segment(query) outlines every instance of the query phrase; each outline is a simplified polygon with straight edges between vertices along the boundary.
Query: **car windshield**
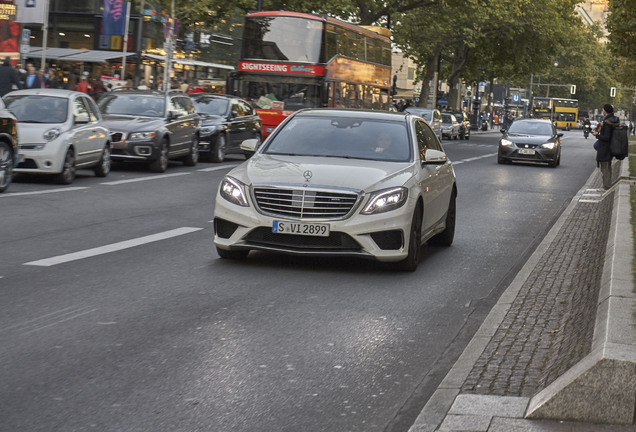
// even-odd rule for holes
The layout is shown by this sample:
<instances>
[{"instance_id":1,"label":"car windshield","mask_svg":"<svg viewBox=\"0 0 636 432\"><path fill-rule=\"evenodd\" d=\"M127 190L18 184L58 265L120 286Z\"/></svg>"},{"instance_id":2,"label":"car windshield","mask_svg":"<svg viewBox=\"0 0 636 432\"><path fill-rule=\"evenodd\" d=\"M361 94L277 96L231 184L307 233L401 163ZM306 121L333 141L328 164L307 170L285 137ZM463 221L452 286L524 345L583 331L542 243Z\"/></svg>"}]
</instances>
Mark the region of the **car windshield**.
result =
<instances>
[{"instance_id":1,"label":"car windshield","mask_svg":"<svg viewBox=\"0 0 636 432\"><path fill-rule=\"evenodd\" d=\"M4 99L7 106L14 114L20 123L64 123L68 117L68 99L60 97L37 95L7 95Z\"/></svg>"},{"instance_id":2,"label":"car windshield","mask_svg":"<svg viewBox=\"0 0 636 432\"><path fill-rule=\"evenodd\" d=\"M265 154L349 158L405 162L411 160L411 147L405 122L383 121L352 117L325 117L303 116L293 118L278 131L264 151Z\"/></svg>"},{"instance_id":3,"label":"car windshield","mask_svg":"<svg viewBox=\"0 0 636 432\"><path fill-rule=\"evenodd\" d=\"M220 98L198 98L194 99L195 110L200 114L221 116L226 114L228 108L229 100Z\"/></svg>"},{"instance_id":4,"label":"car windshield","mask_svg":"<svg viewBox=\"0 0 636 432\"><path fill-rule=\"evenodd\" d=\"M529 135L533 135L552 136L553 134L552 127L550 123L541 122L521 121L513 122L508 131L508 133L512 134Z\"/></svg>"},{"instance_id":5,"label":"car windshield","mask_svg":"<svg viewBox=\"0 0 636 432\"><path fill-rule=\"evenodd\" d=\"M107 114L115 114L136 116L159 117L163 116L165 108L165 98L158 96L124 94L108 94L101 98L98 105L102 113Z\"/></svg>"},{"instance_id":6,"label":"car windshield","mask_svg":"<svg viewBox=\"0 0 636 432\"><path fill-rule=\"evenodd\" d=\"M445 123L452 123L453 121L452 116L450 114L442 113L442 122Z\"/></svg>"},{"instance_id":7,"label":"car windshield","mask_svg":"<svg viewBox=\"0 0 636 432\"><path fill-rule=\"evenodd\" d=\"M415 108L406 108L405 111L421 117L428 121L430 121L432 112L427 110Z\"/></svg>"}]
</instances>

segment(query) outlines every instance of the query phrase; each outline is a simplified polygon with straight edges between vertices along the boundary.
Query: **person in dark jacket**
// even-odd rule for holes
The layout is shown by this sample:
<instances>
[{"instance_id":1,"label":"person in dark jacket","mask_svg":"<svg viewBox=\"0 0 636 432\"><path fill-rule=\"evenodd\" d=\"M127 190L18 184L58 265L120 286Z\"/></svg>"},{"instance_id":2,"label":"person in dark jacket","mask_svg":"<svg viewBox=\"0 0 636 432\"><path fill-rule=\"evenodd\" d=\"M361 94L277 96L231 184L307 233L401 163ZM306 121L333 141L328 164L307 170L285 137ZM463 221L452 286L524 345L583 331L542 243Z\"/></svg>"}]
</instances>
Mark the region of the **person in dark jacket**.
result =
<instances>
[{"instance_id":1,"label":"person in dark jacket","mask_svg":"<svg viewBox=\"0 0 636 432\"><path fill-rule=\"evenodd\" d=\"M11 64L10 57L6 57L0 66L0 97L5 95L14 89L20 88L20 82L18 74Z\"/></svg>"},{"instance_id":2,"label":"person in dark jacket","mask_svg":"<svg viewBox=\"0 0 636 432\"><path fill-rule=\"evenodd\" d=\"M610 104L604 104L603 111L604 117L601 128L598 132L594 131L591 133L597 137L597 144L595 145L597 152L596 161L597 159L597 165L601 171L604 189L607 190L612 186L612 155L610 149L610 141L614 128L620 125L620 121L614 114L614 107Z\"/></svg>"}]
</instances>

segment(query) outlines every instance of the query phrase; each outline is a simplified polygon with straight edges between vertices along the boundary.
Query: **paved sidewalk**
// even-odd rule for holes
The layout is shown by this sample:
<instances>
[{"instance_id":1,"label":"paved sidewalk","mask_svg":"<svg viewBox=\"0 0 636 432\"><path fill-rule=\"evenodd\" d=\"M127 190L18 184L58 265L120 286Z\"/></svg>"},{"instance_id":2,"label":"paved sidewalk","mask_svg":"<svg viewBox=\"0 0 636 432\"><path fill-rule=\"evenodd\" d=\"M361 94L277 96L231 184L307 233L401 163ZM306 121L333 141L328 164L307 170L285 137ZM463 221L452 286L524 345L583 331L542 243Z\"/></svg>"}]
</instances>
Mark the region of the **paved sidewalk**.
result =
<instances>
[{"instance_id":1,"label":"paved sidewalk","mask_svg":"<svg viewBox=\"0 0 636 432\"><path fill-rule=\"evenodd\" d=\"M409 432L593 432L636 432L636 426L596 425L586 423L523 419L531 398L552 383L591 352L603 269L617 185L608 191L602 191L599 170L595 170L585 187L578 193L495 306L464 352L422 411ZM592 402L597 395L589 394ZM630 212L628 204L623 211Z\"/></svg>"}]
</instances>

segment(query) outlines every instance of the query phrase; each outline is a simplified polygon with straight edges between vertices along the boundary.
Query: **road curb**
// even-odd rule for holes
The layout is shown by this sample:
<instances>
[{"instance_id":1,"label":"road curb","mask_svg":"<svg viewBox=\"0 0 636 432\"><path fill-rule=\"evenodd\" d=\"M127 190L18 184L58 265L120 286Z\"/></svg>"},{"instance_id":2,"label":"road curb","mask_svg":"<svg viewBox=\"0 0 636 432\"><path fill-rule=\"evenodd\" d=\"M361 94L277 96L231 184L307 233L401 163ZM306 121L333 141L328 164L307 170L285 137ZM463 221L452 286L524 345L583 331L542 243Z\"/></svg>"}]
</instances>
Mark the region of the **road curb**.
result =
<instances>
[{"instance_id":1,"label":"road curb","mask_svg":"<svg viewBox=\"0 0 636 432\"><path fill-rule=\"evenodd\" d=\"M551 229L492 309L464 351L435 391L408 432L434 432L441 426L440 430L456 430L487 431L494 417L516 419L523 419L526 409L530 403L530 398L464 394L460 394L462 386L474 365L499 327L525 281L537 265L556 237L581 198L599 175L596 169L586 183L573 198ZM612 216L611 234L613 242L624 244L629 241L629 250L631 251L631 225L629 225L629 239L618 236L616 220L620 213L625 213L625 208L618 208L615 203ZM619 193L615 195L615 200L624 199L623 188L627 188L627 205L629 206L629 187L621 181L618 187ZM599 326L602 321L597 315L597 324L595 328L595 339L597 334L602 340L602 330ZM622 329L625 324L622 319L618 321L612 321L612 328ZM613 258L618 252L609 243L606 252ZM606 306L614 308L615 301L607 301ZM621 215L621 222L625 216L629 224L629 207L626 215ZM628 273L631 279L631 252L628 261L630 266ZM621 179L627 164L622 163ZM512 404L518 409L511 411L507 408ZM631 339L635 341L632 328ZM606 281L605 272L605 264L603 281ZM626 353L634 359L633 353ZM632 400L631 405L633 412L634 404ZM601 347L602 352L608 352ZM585 396L590 396L588 391Z\"/></svg>"},{"instance_id":2,"label":"road curb","mask_svg":"<svg viewBox=\"0 0 636 432\"><path fill-rule=\"evenodd\" d=\"M599 295L591 353L531 399L525 418L536 418L598 423L628 425L633 423L636 403L636 327L633 310L636 299L631 268L633 257L633 240L630 216L630 185L622 179L616 187L610 230L610 235L607 246ZM623 163L623 168L629 164Z\"/></svg>"}]
</instances>

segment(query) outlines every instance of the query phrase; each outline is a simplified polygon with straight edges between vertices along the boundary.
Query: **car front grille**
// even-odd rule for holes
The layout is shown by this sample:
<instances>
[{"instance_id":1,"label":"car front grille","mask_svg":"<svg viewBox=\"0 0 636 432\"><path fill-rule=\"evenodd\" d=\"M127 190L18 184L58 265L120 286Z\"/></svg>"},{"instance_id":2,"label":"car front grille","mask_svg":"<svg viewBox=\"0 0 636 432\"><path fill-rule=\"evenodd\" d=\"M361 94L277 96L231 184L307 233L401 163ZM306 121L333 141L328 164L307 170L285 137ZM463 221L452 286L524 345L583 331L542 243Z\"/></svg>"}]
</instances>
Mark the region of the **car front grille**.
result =
<instances>
[{"instance_id":1,"label":"car front grille","mask_svg":"<svg viewBox=\"0 0 636 432\"><path fill-rule=\"evenodd\" d=\"M111 135L111 142L120 142L124 138L123 133L119 132L112 132Z\"/></svg>"},{"instance_id":2,"label":"car front grille","mask_svg":"<svg viewBox=\"0 0 636 432\"><path fill-rule=\"evenodd\" d=\"M357 193L336 191L308 190L304 188L292 189L269 187L257 187L253 190L257 206L264 213L274 216L299 219L340 219L346 217L353 209L359 197Z\"/></svg>"},{"instance_id":3,"label":"car front grille","mask_svg":"<svg viewBox=\"0 0 636 432\"><path fill-rule=\"evenodd\" d=\"M517 148L526 149L535 149L539 146L536 144L530 144L522 143L518 143L516 144Z\"/></svg>"}]
</instances>

